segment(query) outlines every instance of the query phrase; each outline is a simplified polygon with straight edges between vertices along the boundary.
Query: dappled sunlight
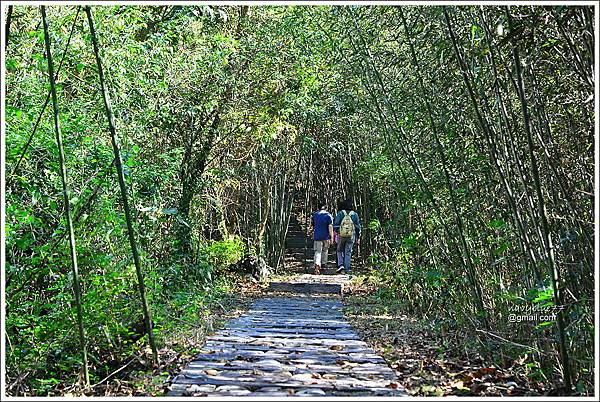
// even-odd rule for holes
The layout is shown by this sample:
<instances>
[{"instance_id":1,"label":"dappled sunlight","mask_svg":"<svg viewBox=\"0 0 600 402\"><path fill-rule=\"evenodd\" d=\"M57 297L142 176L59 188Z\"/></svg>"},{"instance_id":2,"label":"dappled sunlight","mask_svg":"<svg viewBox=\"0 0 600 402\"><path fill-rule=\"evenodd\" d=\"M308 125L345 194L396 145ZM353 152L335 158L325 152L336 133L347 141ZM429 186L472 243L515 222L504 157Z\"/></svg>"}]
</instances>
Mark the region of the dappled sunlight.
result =
<instances>
[{"instance_id":1,"label":"dappled sunlight","mask_svg":"<svg viewBox=\"0 0 600 402\"><path fill-rule=\"evenodd\" d=\"M257 301L244 316L231 321L226 328L209 337L204 347L189 365L172 381L170 395L250 395L254 396L303 395L403 395L394 375L383 359L366 346L343 318L341 311L342 305L334 299L289 298L268 298ZM317 315L322 319L312 319ZM298 316L295 320L288 317Z\"/></svg>"}]
</instances>

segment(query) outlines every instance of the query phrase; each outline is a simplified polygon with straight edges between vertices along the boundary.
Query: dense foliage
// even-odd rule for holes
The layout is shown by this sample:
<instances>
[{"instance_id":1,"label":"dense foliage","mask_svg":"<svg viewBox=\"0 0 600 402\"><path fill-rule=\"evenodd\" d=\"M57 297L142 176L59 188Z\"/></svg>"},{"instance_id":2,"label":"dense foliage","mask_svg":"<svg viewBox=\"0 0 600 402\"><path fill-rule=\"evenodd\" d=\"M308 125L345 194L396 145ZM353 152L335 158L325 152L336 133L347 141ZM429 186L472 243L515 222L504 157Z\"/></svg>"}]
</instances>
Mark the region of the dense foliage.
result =
<instances>
[{"instance_id":1,"label":"dense foliage","mask_svg":"<svg viewBox=\"0 0 600 402\"><path fill-rule=\"evenodd\" d=\"M501 364L528 355L532 377L583 393L593 388L594 362L594 148L594 24L592 7L412 7L320 7L169 6L109 6L92 8L116 124L158 343L162 344L179 317L193 318L193 309L233 289L227 270L247 253L261 255L273 269L281 269L285 233L293 209L308 213L322 196L332 205L343 197L352 196L366 226L362 252L382 296L400 300L415 315L435 322L442 331L465 331L475 340L471 346L491 355ZM5 58L6 189L5 252L7 383L9 393L44 395L76 381L81 367L58 156L51 110L44 36L38 7L11 6ZM72 5L47 8L57 81L58 99L83 296L82 304L93 384L111 372L147 342L109 135L89 29L83 10ZM507 317L522 307L560 306L556 320L512 323Z\"/></svg>"}]
</instances>

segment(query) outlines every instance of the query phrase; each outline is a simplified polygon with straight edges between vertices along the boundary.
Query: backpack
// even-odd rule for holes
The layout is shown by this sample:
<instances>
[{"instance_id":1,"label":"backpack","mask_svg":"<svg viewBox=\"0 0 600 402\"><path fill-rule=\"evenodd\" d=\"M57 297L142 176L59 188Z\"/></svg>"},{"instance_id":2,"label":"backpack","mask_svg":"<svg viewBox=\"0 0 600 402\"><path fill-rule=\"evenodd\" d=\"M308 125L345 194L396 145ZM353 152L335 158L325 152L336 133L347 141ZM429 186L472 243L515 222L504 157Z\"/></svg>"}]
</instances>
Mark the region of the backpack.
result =
<instances>
[{"instance_id":1,"label":"backpack","mask_svg":"<svg viewBox=\"0 0 600 402\"><path fill-rule=\"evenodd\" d=\"M339 235L341 237L348 238L352 237L354 230L355 230L354 223L351 216L351 212L349 213L344 210L344 217L341 222L340 226Z\"/></svg>"}]
</instances>

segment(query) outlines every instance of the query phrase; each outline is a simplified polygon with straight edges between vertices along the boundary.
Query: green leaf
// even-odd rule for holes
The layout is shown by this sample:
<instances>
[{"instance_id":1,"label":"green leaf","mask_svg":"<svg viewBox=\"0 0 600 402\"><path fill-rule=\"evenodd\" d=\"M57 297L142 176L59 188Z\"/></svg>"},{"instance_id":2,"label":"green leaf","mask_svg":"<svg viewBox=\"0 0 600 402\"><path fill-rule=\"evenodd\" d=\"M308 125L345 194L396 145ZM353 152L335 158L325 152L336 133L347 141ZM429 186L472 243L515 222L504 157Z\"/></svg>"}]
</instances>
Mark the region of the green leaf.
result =
<instances>
[{"instance_id":1,"label":"green leaf","mask_svg":"<svg viewBox=\"0 0 600 402\"><path fill-rule=\"evenodd\" d=\"M380 222L378 219L374 219L369 222L368 228L372 230L376 230L380 228L381 226Z\"/></svg>"},{"instance_id":2,"label":"green leaf","mask_svg":"<svg viewBox=\"0 0 600 402\"><path fill-rule=\"evenodd\" d=\"M17 69L18 64L16 60L12 58L8 58L5 62L6 70L9 71L13 71Z\"/></svg>"},{"instance_id":3,"label":"green leaf","mask_svg":"<svg viewBox=\"0 0 600 402\"><path fill-rule=\"evenodd\" d=\"M501 229L505 227L506 226L506 222L502 220L498 219L493 219L495 220L490 221L488 225L489 227L497 229Z\"/></svg>"},{"instance_id":4,"label":"green leaf","mask_svg":"<svg viewBox=\"0 0 600 402\"><path fill-rule=\"evenodd\" d=\"M493 251L493 254L497 256L503 253L509 249L509 243L505 242L503 242L500 246Z\"/></svg>"}]
</instances>

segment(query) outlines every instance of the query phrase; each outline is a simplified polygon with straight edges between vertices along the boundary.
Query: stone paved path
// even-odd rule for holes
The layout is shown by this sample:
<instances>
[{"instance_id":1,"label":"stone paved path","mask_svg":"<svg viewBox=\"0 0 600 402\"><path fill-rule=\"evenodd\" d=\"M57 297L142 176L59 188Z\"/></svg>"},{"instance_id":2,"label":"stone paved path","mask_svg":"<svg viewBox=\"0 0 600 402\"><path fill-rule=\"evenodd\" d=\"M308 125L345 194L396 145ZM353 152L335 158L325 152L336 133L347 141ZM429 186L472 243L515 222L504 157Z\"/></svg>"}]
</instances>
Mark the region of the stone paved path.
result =
<instances>
[{"instance_id":1,"label":"stone paved path","mask_svg":"<svg viewBox=\"0 0 600 402\"><path fill-rule=\"evenodd\" d=\"M389 368L384 359L379 356L362 341L343 317L342 305L338 299L319 296L298 296L294 297L273 297L260 299L253 304L247 313L231 321L224 329L209 337L202 352L174 379L170 389L169 396L261 396L270 397L293 396L405 396L405 391L399 388L393 370Z\"/></svg>"}]
</instances>

